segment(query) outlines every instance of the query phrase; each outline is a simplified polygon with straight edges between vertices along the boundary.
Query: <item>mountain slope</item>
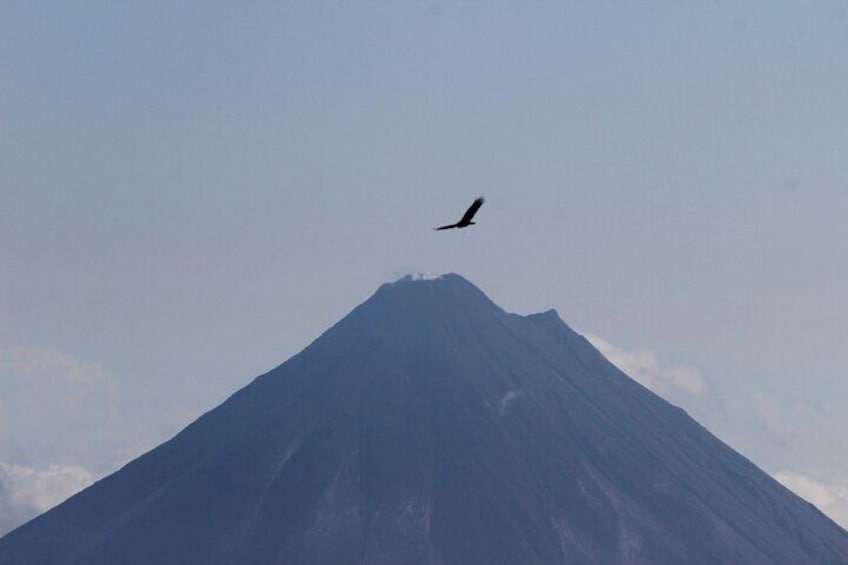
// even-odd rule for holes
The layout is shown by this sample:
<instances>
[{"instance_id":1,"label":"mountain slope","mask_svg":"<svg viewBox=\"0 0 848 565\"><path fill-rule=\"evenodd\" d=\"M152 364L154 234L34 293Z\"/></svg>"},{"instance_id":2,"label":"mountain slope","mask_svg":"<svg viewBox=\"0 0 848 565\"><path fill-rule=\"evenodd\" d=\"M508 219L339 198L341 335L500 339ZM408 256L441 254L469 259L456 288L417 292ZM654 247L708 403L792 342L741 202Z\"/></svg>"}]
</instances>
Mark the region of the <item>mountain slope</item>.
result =
<instances>
[{"instance_id":1,"label":"mountain slope","mask_svg":"<svg viewBox=\"0 0 848 565\"><path fill-rule=\"evenodd\" d=\"M0 540L0 563L511 563L848 563L848 533L711 435L693 420L619 371L551 311L526 317L506 313L461 276L447 275L434 280L405 279L386 285L298 355L250 384L166 443Z\"/></svg>"}]
</instances>

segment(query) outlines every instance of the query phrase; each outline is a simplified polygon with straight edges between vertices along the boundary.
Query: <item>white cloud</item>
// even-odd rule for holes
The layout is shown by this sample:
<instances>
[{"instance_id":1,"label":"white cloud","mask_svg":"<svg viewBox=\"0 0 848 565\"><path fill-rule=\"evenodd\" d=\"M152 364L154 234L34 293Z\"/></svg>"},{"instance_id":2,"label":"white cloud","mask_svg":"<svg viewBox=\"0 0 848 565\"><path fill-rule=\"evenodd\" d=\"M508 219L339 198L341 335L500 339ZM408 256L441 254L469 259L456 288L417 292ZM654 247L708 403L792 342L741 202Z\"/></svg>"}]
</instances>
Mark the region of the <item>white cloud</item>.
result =
<instances>
[{"instance_id":1,"label":"white cloud","mask_svg":"<svg viewBox=\"0 0 848 565\"><path fill-rule=\"evenodd\" d=\"M38 512L34 509L29 507L18 505L13 505L10 500L11 495L0 477L0 537L38 515Z\"/></svg>"},{"instance_id":2,"label":"white cloud","mask_svg":"<svg viewBox=\"0 0 848 565\"><path fill-rule=\"evenodd\" d=\"M848 528L848 480L837 482L824 482L800 473L789 471L780 471L773 476L782 484L800 496L813 504L844 528Z\"/></svg>"},{"instance_id":3,"label":"white cloud","mask_svg":"<svg viewBox=\"0 0 848 565\"><path fill-rule=\"evenodd\" d=\"M94 475L83 467L74 465L51 465L45 468L37 469L29 467L0 463L0 474L3 478L10 502L14 505L31 507L40 513L48 510L94 482Z\"/></svg>"},{"instance_id":4,"label":"white cloud","mask_svg":"<svg viewBox=\"0 0 848 565\"><path fill-rule=\"evenodd\" d=\"M754 414L766 437L780 447L780 458L771 462L770 466L775 469L792 468L802 472L831 477L848 476L848 417L844 410L829 407L827 402L810 402L799 400L784 400L763 391L756 391L752 396Z\"/></svg>"},{"instance_id":5,"label":"white cloud","mask_svg":"<svg viewBox=\"0 0 848 565\"><path fill-rule=\"evenodd\" d=\"M108 388L114 403L118 401L118 388L112 375L99 363L85 363L66 353L49 347L19 347L11 347L5 354L1 353L0 371L13 373L26 377L57 380L62 382L89 385L104 383Z\"/></svg>"},{"instance_id":6,"label":"white cloud","mask_svg":"<svg viewBox=\"0 0 848 565\"><path fill-rule=\"evenodd\" d=\"M95 479L92 473L83 467L71 465L52 465L39 469L0 462L0 536L60 503L93 483Z\"/></svg>"},{"instance_id":7,"label":"white cloud","mask_svg":"<svg viewBox=\"0 0 848 565\"><path fill-rule=\"evenodd\" d=\"M114 465L115 430L118 424L119 392L115 378L99 363L83 362L68 354L53 348L39 347L0 347L0 484L0 535L18 526L91 484L95 478L88 465L99 465L101 473ZM64 464L50 464L58 461Z\"/></svg>"},{"instance_id":8,"label":"white cloud","mask_svg":"<svg viewBox=\"0 0 848 565\"><path fill-rule=\"evenodd\" d=\"M116 379L99 363L83 362L71 355L52 348L42 347L9 347L0 350L0 457L0 461L40 468L54 461L81 463L98 467L111 467L116 463L107 451L118 442L122 424L120 416L120 394Z\"/></svg>"},{"instance_id":9,"label":"white cloud","mask_svg":"<svg viewBox=\"0 0 848 565\"><path fill-rule=\"evenodd\" d=\"M416 281L424 281L437 280L441 278L441 275L436 275L430 272L416 272L411 275L411 280Z\"/></svg>"},{"instance_id":10,"label":"white cloud","mask_svg":"<svg viewBox=\"0 0 848 565\"><path fill-rule=\"evenodd\" d=\"M695 368L681 365L662 366L654 354L647 351L627 351L593 334L586 334L586 338L612 363L625 373L646 387L663 397L683 394L696 399L705 397L709 393L707 383L699 370Z\"/></svg>"},{"instance_id":11,"label":"white cloud","mask_svg":"<svg viewBox=\"0 0 848 565\"><path fill-rule=\"evenodd\" d=\"M757 391L752 396L754 412L767 438L779 445L780 449L771 467L784 470L774 473L774 477L786 487L813 504L843 527L848 528L848 463L845 458L848 453L848 419L842 411L832 411L825 406L797 400L787 402L763 391Z\"/></svg>"}]
</instances>

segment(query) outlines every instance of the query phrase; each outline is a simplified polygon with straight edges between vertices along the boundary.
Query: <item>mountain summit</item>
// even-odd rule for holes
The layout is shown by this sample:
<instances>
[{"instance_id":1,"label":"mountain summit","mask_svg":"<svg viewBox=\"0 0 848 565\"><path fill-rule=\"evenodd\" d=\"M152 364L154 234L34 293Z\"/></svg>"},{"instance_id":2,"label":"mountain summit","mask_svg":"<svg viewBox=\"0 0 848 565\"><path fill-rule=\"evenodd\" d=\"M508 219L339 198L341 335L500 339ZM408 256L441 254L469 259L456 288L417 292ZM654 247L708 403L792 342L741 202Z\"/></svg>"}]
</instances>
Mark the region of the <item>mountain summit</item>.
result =
<instances>
[{"instance_id":1,"label":"mountain summit","mask_svg":"<svg viewBox=\"0 0 848 565\"><path fill-rule=\"evenodd\" d=\"M408 277L384 286L300 353L248 385L167 442L0 540L0 563L329 563L393 564L648 563L848 563L848 533L709 433L690 417L620 372L581 336L570 330L553 310L525 317L505 312L458 274L438 277Z\"/></svg>"}]
</instances>

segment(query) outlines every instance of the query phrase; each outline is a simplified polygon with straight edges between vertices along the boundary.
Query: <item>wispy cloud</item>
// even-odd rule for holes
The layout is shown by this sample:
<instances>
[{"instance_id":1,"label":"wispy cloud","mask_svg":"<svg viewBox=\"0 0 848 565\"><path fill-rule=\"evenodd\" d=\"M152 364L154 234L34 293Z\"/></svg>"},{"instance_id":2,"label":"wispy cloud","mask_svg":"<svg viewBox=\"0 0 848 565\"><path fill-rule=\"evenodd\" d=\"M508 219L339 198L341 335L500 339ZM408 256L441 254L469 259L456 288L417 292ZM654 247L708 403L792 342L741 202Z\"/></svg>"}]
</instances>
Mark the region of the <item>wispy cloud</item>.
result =
<instances>
[{"instance_id":1,"label":"wispy cloud","mask_svg":"<svg viewBox=\"0 0 848 565\"><path fill-rule=\"evenodd\" d=\"M20 505L13 503L11 499L12 496L4 481L4 477L0 476L0 537L38 515L38 512L33 508Z\"/></svg>"},{"instance_id":2,"label":"wispy cloud","mask_svg":"<svg viewBox=\"0 0 848 565\"><path fill-rule=\"evenodd\" d=\"M750 412L765 434L758 437L774 447L772 468L786 469L774 474L776 479L798 495L814 504L823 512L842 526L848 528L848 464L845 459L848 448L848 417L841 411L801 401L786 401L759 390L744 401L741 408ZM710 382L696 367L662 363L656 355L648 351L627 351L595 335L587 334L587 338L603 355L624 372L654 392L707 420L715 418L724 412L724 406Z\"/></svg>"},{"instance_id":3,"label":"wispy cloud","mask_svg":"<svg viewBox=\"0 0 848 565\"><path fill-rule=\"evenodd\" d=\"M848 479L836 482L829 482L817 480L807 475L791 471L782 471L773 475L779 482L803 498L812 503L844 528L848 528Z\"/></svg>"},{"instance_id":4,"label":"wispy cloud","mask_svg":"<svg viewBox=\"0 0 848 565\"><path fill-rule=\"evenodd\" d=\"M52 465L39 469L0 462L0 535L7 532L43 512L50 509L91 484L95 479L94 475L83 467L72 465Z\"/></svg>"},{"instance_id":5,"label":"wispy cloud","mask_svg":"<svg viewBox=\"0 0 848 565\"><path fill-rule=\"evenodd\" d=\"M10 501L15 505L20 505L32 508L39 512L43 512L51 508L93 483L95 477L91 472L81 466L71 465L51 465L45 468L38 469L30 467L0 463L0 472L10 496Z\"/></svg>"},{"instance_id":6,"label":"wispy cloud","mask_svg":"<svg viewBox=\"0 0 848 565\"><path fill-rule=\"evenodd\" d=\"M794 435L794 424L790 423L787 418L787 411L783 403L759 390L752 395L753 407L759 422L768 435L782 445L789 443L792 435Z\"/></svg>"},{"instance_id":7,"label":"wispy cloud","mask_svg":"<svg viewBox=\"0 0 848 565\"><path fill-rule=\"evenodd\" d=\"M52 461L87 461L104 446L115 433L120 413L120 392L116 379L99 363L83 362L71 355L52 348L42 347L11 347L0 349L0 426L0 460L39 465ZM22 461L23 453L28 461Z\"/></svg>"},{"instance_id":8,"label":"wispy cloud","mask_svg":"<svg viewBox=\"0 0 848 565\"><path fill-rule=\"evenodd\" d=\"M787 401L764 391L757 391L751 397L753 413L766 439L780 446L779 458L772 462L772 469L788 468L807 475L821 478L848 477L848 415L841 409L829 407L827 402L813 402L798 400Z\"/></svg>"},{"instance_id":9,"label":"wispy cloud","mask_svg":"<svg viewBox=\"0 0 848 565\"><path fill-rule=\"evenodd\" d=\"M47 381L69 385L101 385L108 390L110 402L109 408L113 413L117 408L119 393L117 384L113 376L98 363L80 361L71 355L52 348L16 346L0 352L0 372L16 375L20 378ZM66 399L70 403L77 403L72 392ZM85 388L67 387L69 391L79 391Z\"/></svg>"},{"instance_id":10,"label":"wispy cloud","mask_svg":"<svg viewBox=\"0 0 848 565\"><path fill-rule=\"evenodd\" d=\"M584 335L606 358L623 372L644 386L670 402L684 409L704 425L713 428L720 423L725 411L724 402L709 379L697 368L693 366L663 362L655 353L645 350L628 350L620 347L599 336L590 333Z\"/></svg>"},{"instance_id":11,"label":"wispy cloud","mask_svg":"<svg viewBox=\"0 0 848 565\"><path fill-rule=\"evenodd\" d=\"M126 441L117 430L120 426L120 395L116 379L100 363L84 362L67 353L49 347L0 347L0 485L0 530L8 530L50 508L91 483L96 474L89 470L96 467L101 474L115 467L117 448Z\"/></svg>"},{"instance_id":12,"label":"wispy cloud","mask_svg":"<svg viewBox=\"0 0 848 565\"><path fill-rule=\"evenodd\" d=\"M666 365L661 364L655 354L646 350L631 351L621 348L598 336L591 334L585 334L587 339L611 362L628 375L656 393L662 396L682 394L694 398L702 398L710 393L707 381L697 368L678 364Z\"/></svg>"}]
</instances>

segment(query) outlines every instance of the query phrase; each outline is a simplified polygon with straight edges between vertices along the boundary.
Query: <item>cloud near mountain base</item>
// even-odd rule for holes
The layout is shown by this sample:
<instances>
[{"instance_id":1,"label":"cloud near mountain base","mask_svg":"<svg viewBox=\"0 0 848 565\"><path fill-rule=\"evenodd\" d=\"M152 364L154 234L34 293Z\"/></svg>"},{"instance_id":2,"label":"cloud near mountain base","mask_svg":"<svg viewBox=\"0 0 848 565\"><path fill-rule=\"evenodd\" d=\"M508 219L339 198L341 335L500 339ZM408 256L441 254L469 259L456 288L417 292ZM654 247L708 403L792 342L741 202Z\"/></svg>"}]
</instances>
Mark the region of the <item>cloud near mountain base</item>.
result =
<instances>
[{"instance_id":1,"label":"cloud near mountain base","mask_svg":"<svg viewBox=\"0 0 848 565\"><path fill-rule=\"evenodd\" d=\"M41 469L4 463L0 463L0 535L62 502L69 497L93 483L95 479L92 473L83 467L72 465L52 465Z\"/></svg>"},{"instance_id":2,"label":"cloud near mountain base","mask_svg":"<svg viewBox=\"0 0 848 565\"><path fill-rule=\"evenodd\" d=\"M830 482L820 481L800 473L789 471L776 472L774 477L782 484L806 500L812 503L841 526L848 529L848 480L837 482Z\"/></svg>"}]
</instances>

